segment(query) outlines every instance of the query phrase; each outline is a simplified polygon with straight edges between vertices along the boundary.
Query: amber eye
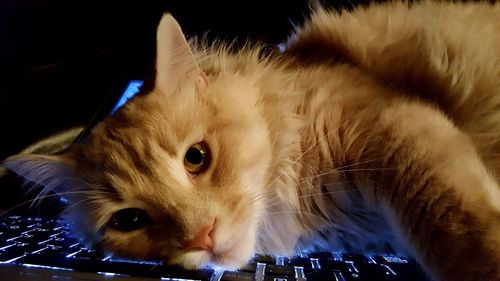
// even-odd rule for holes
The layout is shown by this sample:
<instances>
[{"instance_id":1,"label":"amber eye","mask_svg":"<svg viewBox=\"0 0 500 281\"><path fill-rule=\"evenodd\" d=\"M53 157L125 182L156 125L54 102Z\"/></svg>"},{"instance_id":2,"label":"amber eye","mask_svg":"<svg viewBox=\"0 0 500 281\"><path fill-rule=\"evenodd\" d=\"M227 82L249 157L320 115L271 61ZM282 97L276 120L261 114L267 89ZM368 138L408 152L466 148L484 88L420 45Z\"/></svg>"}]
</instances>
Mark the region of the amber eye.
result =
<instances>
[{"instance_id":1,"label":"amber eye","mask_svg":"<svg viewBox=\"0 0 500 281\"><path fill-rule=\"evenodd\" d=\"M197 174L203 172L208 167L209 163L209 152L207 146L202 141L191 146L186 152L184 159L184 164L187 171L193 174Z\"/></svg>"},{"instance_id":2,"label":"amber eye","mask_svg":"<svg viewBox=\"0 0 500 281\"><path fill-rule=\"evenodd\" d=\"M117 211L113 214L108 224L112 228L116 230L125 232L129 232L140 229L151 222L150 218L145 210L137 208L128 208Z\"/></svg>"}]
</instances>

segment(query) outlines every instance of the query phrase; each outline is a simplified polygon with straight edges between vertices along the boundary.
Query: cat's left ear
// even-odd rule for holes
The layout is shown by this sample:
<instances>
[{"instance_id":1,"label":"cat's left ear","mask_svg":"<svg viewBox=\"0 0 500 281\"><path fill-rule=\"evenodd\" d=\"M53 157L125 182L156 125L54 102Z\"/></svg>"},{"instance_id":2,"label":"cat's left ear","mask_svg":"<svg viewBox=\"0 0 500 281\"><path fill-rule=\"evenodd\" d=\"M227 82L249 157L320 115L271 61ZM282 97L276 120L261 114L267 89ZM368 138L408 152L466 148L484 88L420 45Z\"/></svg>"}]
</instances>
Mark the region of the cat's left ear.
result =
<instances>
[{"instance_id":1,"label":"cat's left ear","mask_svg":"<svg viewBox=\"0 0 500 281\"><path fill-rule=\"evenodd\" d=\"M198 89L202 90L208 86L208 79L198 65L187 41L177 21L169 14L165 14L160 21L157 32L156 67L156 87L160 89L167 94L173 93L175 88L179 86L194 83Z\"/></svg>"},{"instance_id":2,"label":"cat's left ear","mask_svg":"<svg viewBox=\"0 0 500 281\"><path fill-rule=\"evenodd\" d=\"M16 155L8 158L1 164L5 167L29 181L42 185L46 191L55 190L60 191L69 189L74 186L77 179L74 175L71 163L68 160L61 156L33 155Z\"/></svg>"}]
</instances>

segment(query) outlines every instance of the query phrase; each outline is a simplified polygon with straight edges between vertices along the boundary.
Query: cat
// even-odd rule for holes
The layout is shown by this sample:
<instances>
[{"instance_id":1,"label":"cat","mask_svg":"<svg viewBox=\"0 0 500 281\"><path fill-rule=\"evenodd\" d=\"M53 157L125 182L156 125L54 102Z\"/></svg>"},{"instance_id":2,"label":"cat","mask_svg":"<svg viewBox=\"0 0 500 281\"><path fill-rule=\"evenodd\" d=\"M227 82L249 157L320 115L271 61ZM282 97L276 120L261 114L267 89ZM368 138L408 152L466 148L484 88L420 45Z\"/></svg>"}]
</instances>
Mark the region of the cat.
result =
<instances>
[{"instance_id":1,"label":"cat","mask_svg":"<svg viewBox=\"0 0 500 281\"><path fill-rule=\"evenodd\" d=\"M64 215L78 236L117 255L138 258L159 258L186 268L199 268L211 263L231 268L244 265L253 253L291 255L302 250L382 251L389 245L398 252L416 258L434 280L500 280L500 191L497 176L500 171L500 5L486 3L394 2L359 7L351 11L336 12L317 7L305 24L294 32L281 52L267 52L265 46L252 43L236 51L221 43L212 45L194 39L188 42L176 20L166 13L158 24L156 68L153 88L135 97L116 113L96 126L88 138L59 155L17 155L6 159L3 165L26 178L45 186L44 192L60 192L70 203Z\"/></svg>"}]
</instances>

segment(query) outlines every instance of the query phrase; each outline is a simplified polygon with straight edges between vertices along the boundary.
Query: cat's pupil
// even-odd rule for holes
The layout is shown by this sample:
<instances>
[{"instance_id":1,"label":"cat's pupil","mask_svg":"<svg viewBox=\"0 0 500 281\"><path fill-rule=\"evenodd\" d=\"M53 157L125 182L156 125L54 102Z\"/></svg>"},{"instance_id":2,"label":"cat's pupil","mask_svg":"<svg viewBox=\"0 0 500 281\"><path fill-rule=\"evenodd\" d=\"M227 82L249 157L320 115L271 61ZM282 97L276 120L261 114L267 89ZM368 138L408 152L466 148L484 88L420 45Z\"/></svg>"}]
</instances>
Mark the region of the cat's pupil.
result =
<instances>
[{"instance_id":1,"label":"cat's pupil","mask_svg":"<svg viewBox=\"0 0 500 281\"><path fill-rule=\"evenodd\" d=\"M112 217L109 223L110 227L116 230L127 232L133 231L141 228L148 224L151 220L146 211L142 209L136 208L127 208L118 211L112 215Z\"/></svg>"},{"instance_id":2,"label":"cat's pupil","mask_svg":"<svg viewBox=\"0 0 500 281\"><path fill-rule=\"evenodd\" d=\"M203 160L203 153L198 148L192 147L187 150L185 158L189 163L197 165L202 164Z\"/></svg>"},{"instance_id":3,"label":"cat's pupil","mask_svg":"<svg viewBox=\"0 0 500 281\"><path fill-rule=\"evenodd\" d=\"M209 152L208 147L205 142L200 142L192 145L186 152L184 158L184 164L187 171L192 174L198 174L206 170L209 164L210 160L210 156Z\"/></svg>"}]
</instances>

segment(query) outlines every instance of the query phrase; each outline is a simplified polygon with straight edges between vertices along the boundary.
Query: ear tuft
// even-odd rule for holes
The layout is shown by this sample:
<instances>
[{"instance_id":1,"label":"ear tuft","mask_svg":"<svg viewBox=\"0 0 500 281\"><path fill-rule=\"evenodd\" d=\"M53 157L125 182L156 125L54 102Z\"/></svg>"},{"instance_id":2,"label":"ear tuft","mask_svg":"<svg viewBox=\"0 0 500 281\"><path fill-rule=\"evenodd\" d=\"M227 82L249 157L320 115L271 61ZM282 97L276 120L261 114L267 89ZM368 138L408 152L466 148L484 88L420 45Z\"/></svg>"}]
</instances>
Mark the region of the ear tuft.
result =
<instances>
[{"instance_id":1,"label":"ear tuft","mask_svg":"<svg viewBox=\"0 0 500 281\"><path fill-rule=\"evenodd\" d=\"M207 77L199 67L187 41L177 21L173 18L171 14L165 14L160 21L157 32L156 77L156 87L161 89L167 94L171 93L177 87L186 83L194 83L196 87L202 89L207 86L208 82Z\"/></svg>"},{"instance_id":2,"label":"ear tuft","mask_svg":"<svg viewBox=\"0 0 500 281\"><path fill-rule=\"evenodd\" d=\"M32 155L16 155L6 159L1 165L5 167L29 181L34 182L43 186L48 190L53 190L62 188L67 189L71 186L76 178L71 167L71 165L60 156Z\"/></svg>"}]
</instances>

